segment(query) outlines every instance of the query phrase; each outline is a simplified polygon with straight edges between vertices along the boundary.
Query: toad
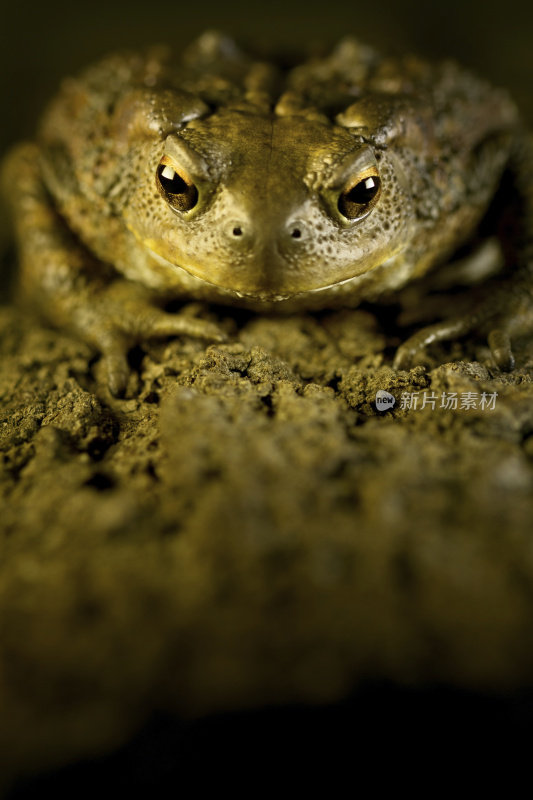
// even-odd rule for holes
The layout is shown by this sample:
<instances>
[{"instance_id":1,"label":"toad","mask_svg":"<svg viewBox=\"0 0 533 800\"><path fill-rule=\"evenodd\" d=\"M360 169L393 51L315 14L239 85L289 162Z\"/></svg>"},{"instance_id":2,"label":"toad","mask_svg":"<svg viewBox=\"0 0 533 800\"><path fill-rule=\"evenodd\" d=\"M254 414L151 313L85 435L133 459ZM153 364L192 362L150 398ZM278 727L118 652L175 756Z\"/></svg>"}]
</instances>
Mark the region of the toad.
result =
<instances>
[{"instance_id":1,"label":"toad","mask_svg":"<svg viewBox=\"0 0 533 800\"><path fill-rule=\"evenodd\" d=\"M15 146L2 167L3 192L13 213L20 254L20 288L22 295L36 302L52 323L72 329L104 356L109 388L116 396L124 392L129 372L127 350L147 338L186 335L218 341L225 333L211 321L167 308L169 301L184 298L246 307L259 312L313 310L378 302L427 275L437 273L471 242L474 262L486 219L490 218L489 240L497 243L500 266L474 287L467 307L417 331L399 347L393 364L399 369L412 365L428 343L478 332L486 335L497 368L513 368L512 337L533 329L531 278L533 189L531 144L510 96L449 61L433 65L414 57L384 57L351 37L343 40L328 54L288 66L282 60L253 57L220 33L206 32L175 60L165 48L113 55L64 83L42 117L35 140Z\"/></svg>"}]
</instances>

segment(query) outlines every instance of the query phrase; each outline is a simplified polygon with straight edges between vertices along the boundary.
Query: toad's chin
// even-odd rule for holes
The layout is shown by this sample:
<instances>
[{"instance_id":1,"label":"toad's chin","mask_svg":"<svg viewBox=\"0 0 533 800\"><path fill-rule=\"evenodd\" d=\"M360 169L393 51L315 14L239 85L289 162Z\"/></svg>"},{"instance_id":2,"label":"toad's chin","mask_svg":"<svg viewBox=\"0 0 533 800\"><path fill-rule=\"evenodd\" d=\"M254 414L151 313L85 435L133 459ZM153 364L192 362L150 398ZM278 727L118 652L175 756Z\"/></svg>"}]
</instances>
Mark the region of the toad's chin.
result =
<instances>
[{"instance_id":1,"label":"toad's chin","mask_svg":"<svg viewBox=\"0 0 533 800\"><path fill-rule=\"evenodd\" d=\"M196 274L193 268L177 264L165 258L145 244L146 249L152 260L152 279L149 283L156 288L170 290L175 289L177 294L186 294L202 300L247 308L251 310L277 312L322 308L338 305L354 305L365 299L372 299L383 292L372 292L372 284L380 285L379 276L394 265L398 266L396 257L390 258L377 267L364 273L302 291L278 292L271 290L254 290L246 291L218 284ZM404 269L395 269L398 285L403 285L409 276ZM170 275L175 279L169 281Z\"/></svg>"}]
</instances>

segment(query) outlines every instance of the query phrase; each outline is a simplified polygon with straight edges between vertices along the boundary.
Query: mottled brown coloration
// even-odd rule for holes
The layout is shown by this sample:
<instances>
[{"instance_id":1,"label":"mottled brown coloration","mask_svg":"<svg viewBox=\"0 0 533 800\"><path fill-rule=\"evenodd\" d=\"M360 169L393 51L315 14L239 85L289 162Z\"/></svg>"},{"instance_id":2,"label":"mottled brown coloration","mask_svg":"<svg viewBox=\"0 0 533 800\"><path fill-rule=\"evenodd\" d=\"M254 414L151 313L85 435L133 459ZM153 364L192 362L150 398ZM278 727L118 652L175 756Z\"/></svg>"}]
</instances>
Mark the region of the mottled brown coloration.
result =
<instances>
[{"instance_id":1,"label":"mottled brown coloration","mask_svg":"<svg viewBox=\"0 0 533 800\"><path fill-rule=\"evenodd\" d=\"M160 306L169 299L187 297L244 306L258 311L318 309L378 300L443 263L473 238L506 174L519 223L509 250L508 275L473 293L470 308L461 316L425 328L398 349L395 366L406 366L426 343L477 329L490 335L495 361L502 369L513 365L509 334L533 328L530 273L532 213L531 149L510 97L451 63L431 65L413 58L385 58L348 37L327 56L284 71L274 63L257 62L220 34L207 33L191 46L177 64L164 49L112 56L65 84L43 117L35 144L20 145L8 159L4 172L4 188L13 207L20 241L23 287L38 300L51 320L73 328L106 356L110 389L121 394L128 379L127 350L137 340L182 333L221 340L223 332L207 322L164 312Z\"/></svg>"}]
</instances>

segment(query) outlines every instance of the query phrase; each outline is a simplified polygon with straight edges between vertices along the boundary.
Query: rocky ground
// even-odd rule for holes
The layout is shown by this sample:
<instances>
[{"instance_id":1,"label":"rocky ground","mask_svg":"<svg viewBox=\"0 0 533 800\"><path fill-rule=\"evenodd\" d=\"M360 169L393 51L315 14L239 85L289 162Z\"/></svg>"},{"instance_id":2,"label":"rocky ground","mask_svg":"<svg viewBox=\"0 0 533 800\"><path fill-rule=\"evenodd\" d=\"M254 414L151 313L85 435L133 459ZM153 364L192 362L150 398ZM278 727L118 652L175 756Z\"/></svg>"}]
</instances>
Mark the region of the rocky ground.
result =
<instances>
[{"instance_id":1,"label":"rocky ground","mask_svg":"<svg viewBox=\"0 0 533 800\"><path fill-rule=\"evenodd\" d=\"M59 766L80 758L114 750L157 709L191 718L222 711L299 703L313 705L338 701L370 678L410 686L435 684L500 693L530 685L533 672L533 548L531 530L533 503L533 362L519 349L515 372L498 374L481 339L433 347L420 367L396 373L389 364L399 337L368 309L274 319L191 306L188 313L233 318L234 335L227 344L212 346L181 338L139 347L130 353L133 372L126 400L113 399L102 383L101 361L82 343L42 325L26 313L6 304L0 311L1 476L0 643L0 751L5 779ZM377 411L376 391L386 390L397 399L393 410ZM417 392L418 408L400 407Z\"/></svg>"}]
</instances>

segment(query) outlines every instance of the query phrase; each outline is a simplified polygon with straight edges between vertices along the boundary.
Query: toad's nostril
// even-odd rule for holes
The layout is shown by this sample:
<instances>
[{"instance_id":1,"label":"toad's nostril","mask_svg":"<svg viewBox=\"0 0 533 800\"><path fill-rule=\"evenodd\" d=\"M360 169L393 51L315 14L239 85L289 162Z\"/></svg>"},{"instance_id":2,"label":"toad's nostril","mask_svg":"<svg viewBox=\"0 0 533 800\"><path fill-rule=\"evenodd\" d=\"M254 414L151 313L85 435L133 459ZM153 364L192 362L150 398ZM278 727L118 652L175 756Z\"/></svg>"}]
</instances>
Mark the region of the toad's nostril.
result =
<instances>
[{"instance_id":1,"label":"toad's nostril","mask_svg":"<svg viewBox=\"0 0 533 800\"><path fill-rule=\"evenodd\" d=\"M251 220L243 215L239 215L239 217L227 220L225 226L225 238L228 246L233 251L245 252L249 251L257 245L257 232L256 227Z\"/></svg>"},{"instance_id":2,"label":"toad's nostril","mask_svg":"<svg viewBox=\"0 0 533 800\"><path fill-rule=\"evenodd\" d=\"M291 233L291 236L296 239L300 238L302 234L301 235L301 230L298 228L294 228Z\"/></svg>"}]
</instances>

